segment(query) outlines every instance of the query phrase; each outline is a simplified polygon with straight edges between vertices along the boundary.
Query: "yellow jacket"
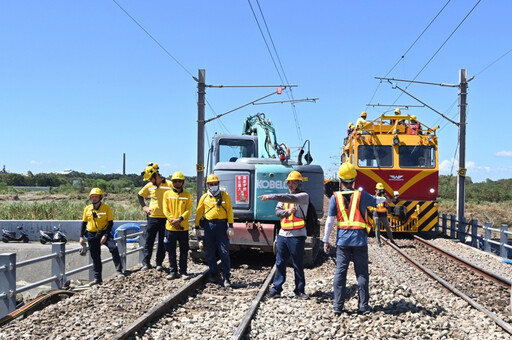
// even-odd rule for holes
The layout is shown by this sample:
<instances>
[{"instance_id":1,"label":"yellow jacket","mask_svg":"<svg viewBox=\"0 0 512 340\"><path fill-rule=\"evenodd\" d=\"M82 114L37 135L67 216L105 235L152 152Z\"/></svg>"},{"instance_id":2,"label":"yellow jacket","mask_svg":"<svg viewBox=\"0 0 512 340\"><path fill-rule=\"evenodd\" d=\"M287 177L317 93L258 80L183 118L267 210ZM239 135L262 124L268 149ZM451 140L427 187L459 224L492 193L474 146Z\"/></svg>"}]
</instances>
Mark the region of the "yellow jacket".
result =
<instances>
[{"instance_id":1,"label":"yellow jacket","mask_svg":"<svg viewBox=\"0 0 512 340\"><path fill-rule=\"evenodd\" d=\"M184 230L188 230L189 228L188 219L191 213L192 207L192 196L189 192L184 190L180 194L173 189L172 189L165 192L163 196L163 212L167 219L166 225L166 229L173 231ZM182 220L179 225L184 229L177 229L171 224L170 220L180 218L180 216Z\"/></svg>"},{"instance_id":2,"label":"yellow jacket","mask_svg":"<svg viewBox=\"0 0 512 340\"><path fill-rule=\"evenodd\" d=\"M101 203L101 204L98 210L95 210L93 204L86 206L83 213L83 217L82 221L87 223L87 231L94 232L102 231L107 229L108 222L114 220L113 214L111 208L107 204ZM97 215L94 218L93 212Z\"/></svg>"},{"instance_id":3,"label":"yellow jacket","mask_svg":"<svg viewBox=\"0 0 512 340\"><path fill-rule=\"evenodd\" d=\"M207 220L218 220L227 219L227 222L231 224L234 222L234 217L233 213L231 200L229 194L223 191L221 191L215 198L208 193L206 193L201 197L197 207L195 225L199 226L200 219L204 216ZM217 206L217 200L219 197L219 195L222 195L222 204Z\"/></svg>"},{"instance_id":4,"label":"yellow jacket","mask_svg":"<svg viewBox=\"0 0 512 340\"><path fill-rule=\"evenodd\" d=\"M149 216L153 218L165 218L163 211L163 197L164 193L172 188L172 184L166 180L161 183L159 187L155 186L150 182L145 185L139 192L138 194L144 198L148 197L152 198L151 199L149 207L152 210Z\"/></svg>"}]
</instances>

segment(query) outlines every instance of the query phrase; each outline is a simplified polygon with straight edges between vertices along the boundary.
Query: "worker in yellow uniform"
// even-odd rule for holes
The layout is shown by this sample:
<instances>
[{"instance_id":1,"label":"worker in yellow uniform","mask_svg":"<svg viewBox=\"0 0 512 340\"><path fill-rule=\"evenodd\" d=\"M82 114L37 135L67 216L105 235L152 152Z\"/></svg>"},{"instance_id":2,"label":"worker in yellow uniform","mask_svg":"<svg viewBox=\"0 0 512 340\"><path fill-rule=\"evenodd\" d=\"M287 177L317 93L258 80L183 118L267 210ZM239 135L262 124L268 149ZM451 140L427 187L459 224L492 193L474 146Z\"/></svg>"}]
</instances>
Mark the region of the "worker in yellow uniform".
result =
<instances>
[{"instance_id":1,"label":"worker in yellow uniform","mask_svg":"<svg viewBox=\"0 0 512 340\"><path fill-rule=\"evenodd\" d=\"M141 175L145 181L150 181L138 192L138 199L140 204L147 216L147 221L146 242L144 246L144 258L142 270L146 270L151 268L151 260L155 239L158 235L156 259L156 270L161 271L163 270L162 264L165 257L164 239L165 227L167 219L163 212L163 197L164 193L173 187L165 178L160 175L157 163L149 163ZM144 198L150 197L150 203L148 208Z\"/></svg>"},{"instance_id":2,"label":"worker in yellow uniform","mask_svg":"<svg viewBox=\"0 0 512 340\"><path fill-rule=\"evenodd\" d=\"M373 214L375 226L375 230L377 242L379 247L381 247L381 243L380 232L381 226L384 226L389 240L395 245L395 242L391 231L389 222L388 217L387 203L391 202L389 198L386 194L383 183L380 182L376 184L376 197L385 197L387 201L386 202L378 203L376 208L373 209Z\"/></svg>"},{"instance_id":3,"label":"worker in yellow uniform","mask_svg":"<svg viewBox=\"0 0 512 340\"><path fill-rule=\"evenodd\" d=\"M364 110L361 114L360 118L357 119L356 123L356 127L360 129L366 124L367 113Z\"/></svg>"},{"instance_id":4,"label":"worker in yellow uniform","mask_svg":"<svg viewBox=\"0 0 512 340\"><path fill-rule=\"evenodd\" d=\"M106 204L102 203L103 194L100 188L94 188L88 193L92 203L84 208L83 215L80 238L79 242L83 246L87 241L93 263L94 280L89 284L92 285L102 284L102 274L101 245L106 245L111 253L114 264L116 268L118 278L124 277L123 270L117 246L111 233L114 218L111 208Z\"/></svg>"},{"instance_id":5,"label":"worker in yellow uniform","mask_svg":"<svg viewBox=\"0 0 512 340\"><path fill-rule=\"evenodd\" d=\"M230 277L231 275L230 271L229 238L234 234L233 229L234 218L231 200L229 194L219 189L219 178L214 174L210 174L207 178L208 192L202 195L197 206L195 224L196 228L200 226L204 229L204 245L206 248L207 258L209 269L209 282L218 282L218 270L216 262L216 249L220 256L222 264L223 281L222 283L224 287L231 287ZM204 217L202 224L201 217Z\"/></svg>"},{"instance_id":6,"label":"worker in yellow uniform","mask_svg":"<svg viewBox=\"0 0 512 340\"><path fill-rule=\"evenodd\" d=\"M179 170L172 175L171 180L173 188L165 192L163 196L163 212L167 219L164 243L165 248L168 254L170 265L170 272L166 279L174 279L178 277L178 269L176 257L176 245L179 244L180 251L179 266L179 276L183 279L187 279L191 277L187 274L187 258L189 247L189 226L188 219L191 213L192 207L192 196L188 191L184 190L185 177Z\"/></svg>"},{"instance_id":7,"label":"worker in yellow uniform","mask_svg":"<svg viewBox=\"0 0 512 340\"><path fill-rule=\"evenodd\" d=\"M395 116L399 116L401 115L401 111L400 108L396 108L394 111ZM391 125L394 125L397 120L391 119L390 122ZM401 120L399 120L398 123L400 125L404 124L405 123Z\"/></svg>"}]
</instances>

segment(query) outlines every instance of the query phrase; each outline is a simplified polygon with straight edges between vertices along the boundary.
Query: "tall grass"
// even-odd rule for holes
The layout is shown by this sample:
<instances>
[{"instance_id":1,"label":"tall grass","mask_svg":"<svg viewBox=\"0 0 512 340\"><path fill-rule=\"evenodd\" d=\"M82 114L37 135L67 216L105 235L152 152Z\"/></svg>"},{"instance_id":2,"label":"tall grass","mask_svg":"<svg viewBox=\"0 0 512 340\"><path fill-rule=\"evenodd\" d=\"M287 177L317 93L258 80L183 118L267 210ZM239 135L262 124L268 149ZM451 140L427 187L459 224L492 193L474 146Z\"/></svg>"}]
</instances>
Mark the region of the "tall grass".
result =
<instances>
[{"instance_id":1,"label":"tall grass","mask_svg":"<svg viewBox=\"0 0 512 340\"><path fill-rule=\"evenodd\" d=\"M0 202L0 219L5 220L81 220L84 208L91 202L84 200L79 201L73 200L66 200L62 200L39 202ZM125 205L113 202L108 202L113 212L115 220L144 220L146 217L140 206L131 204Z\"/></svg>"},{"instance_id":2,"label":"tall grass","mask_svg":"<svg viewBox=\"0 0 512 340\"><path fill-rule=\"evenodd\" d=\"M512 225L512 201L503 201L501 202L482 202L478 203L474 202L466 202L465 207L465 215L468 222L472 219L477 219L479 224L482 225L490 221L495 227L503 224ZM457 206L455 200L442 199L439 203L439 212L444 214L451 215L451 214L456 215Z\"/></svg>"}]
</instances>

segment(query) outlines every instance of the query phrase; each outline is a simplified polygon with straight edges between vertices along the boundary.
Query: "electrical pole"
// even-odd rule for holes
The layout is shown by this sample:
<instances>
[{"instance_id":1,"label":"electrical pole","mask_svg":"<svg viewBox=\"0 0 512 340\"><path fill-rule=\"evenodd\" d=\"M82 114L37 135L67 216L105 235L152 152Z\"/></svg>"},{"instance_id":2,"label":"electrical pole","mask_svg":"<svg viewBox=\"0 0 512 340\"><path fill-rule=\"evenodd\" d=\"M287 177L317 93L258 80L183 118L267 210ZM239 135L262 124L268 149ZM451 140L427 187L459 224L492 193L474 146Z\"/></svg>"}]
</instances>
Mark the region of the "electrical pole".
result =
<instances>
[{"instance_id":1,"label":"electrical pole","mask_svg":"<svg viewBox=\"0 0 512 340\"><path fill-rule=\"evenodd\" d=\"M461 69L459 75L459 163L457 189L457 218L459 223L463 220L465 213L465 178L467 170L465 166L466 136L466 109L467 105L466 101L467 95L467 69Z\"/></svg>"},{"instance_id":2,"label":"electrical pole","mask_svg":"<svg viewBox=\"0 0 512 340\"><path fill-rule=\"evenodd\" d=\"M197 160L196 169L197 173L196 180L197 187L196 191L197 197L197 202L198 202L203 193L204 173L204 139L205 117L205 90L206 86L205 81L205 69L198 69L198 79L197 83L198 93L198 100L197 104L198 110L198 127L197 134L198 132L197 156Z\"/></svg>"}]
</instances>

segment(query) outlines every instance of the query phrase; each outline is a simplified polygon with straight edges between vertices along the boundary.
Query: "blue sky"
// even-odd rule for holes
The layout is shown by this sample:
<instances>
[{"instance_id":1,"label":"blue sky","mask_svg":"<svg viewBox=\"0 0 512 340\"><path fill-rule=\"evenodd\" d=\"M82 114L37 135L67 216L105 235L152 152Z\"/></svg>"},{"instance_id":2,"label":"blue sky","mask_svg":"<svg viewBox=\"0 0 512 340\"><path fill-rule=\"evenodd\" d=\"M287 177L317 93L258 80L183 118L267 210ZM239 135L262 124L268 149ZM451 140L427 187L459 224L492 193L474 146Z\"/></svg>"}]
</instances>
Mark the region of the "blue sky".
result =
<instances>
[{"instance_id":1,"label":"blue sky","mask_svg":"<svg viewBox=\"0 0 512 340\"><path fill-rule=\"evenodd\" d=\"M192 76L197 76L198 69L206 69L206 83L228 85L269 85L281 83L248 1L116 1L179 62L181 66L159 46L113 1L5 1L0 3L0 41L3 49L0 58L0 137L0 166L5 165L9 172L50 172L71 169L85 172L122 173L122 154L126 153L127 173L140 173L149 161L158 162L164 176L178 170L195 176L197 119L197 88ZM508 99L512 61L509 18L512 11L512 2L504 0L481 1L430 62L426 64L478 1L457 0L425 1L260 1L259 3L289 83L299 85L292 91L295 99L319 97L317 103L296 103L297 124L290 104L250 105L207 125L207 139L217 132L241 133L243 122L247 116L262 112L275 123L278 141L295 149L306 139L310 140L315 163L322 165L327 176L332 175L339 164L340 149L349 120L355 122L361 111L367 110L370 119L379 116L386 108L366 108L367 103L418 105L415 101L373 78L386 75L406 51L405 55L387 77L456 84L462 67L475 79L469 82L466 154L468 173L475 182L490 179L512 178L512 146L508 138L512 118L503 107ZM442 174L455 173L456 169L457 128L426 107L402 112L416 115L427 126L442 126L438 131ZM208 88L207 119L271 93L274 88ZM449 117L458 120L456 88L412 84L407 91ZM411 46L447 2L446 7L410 50ZM263 26L257 1L250 2ZM267 100L287 100L285 94Z\"/></svg>"}]
</instances>

